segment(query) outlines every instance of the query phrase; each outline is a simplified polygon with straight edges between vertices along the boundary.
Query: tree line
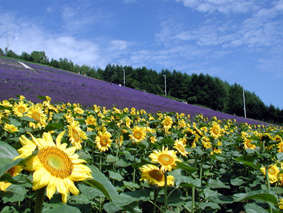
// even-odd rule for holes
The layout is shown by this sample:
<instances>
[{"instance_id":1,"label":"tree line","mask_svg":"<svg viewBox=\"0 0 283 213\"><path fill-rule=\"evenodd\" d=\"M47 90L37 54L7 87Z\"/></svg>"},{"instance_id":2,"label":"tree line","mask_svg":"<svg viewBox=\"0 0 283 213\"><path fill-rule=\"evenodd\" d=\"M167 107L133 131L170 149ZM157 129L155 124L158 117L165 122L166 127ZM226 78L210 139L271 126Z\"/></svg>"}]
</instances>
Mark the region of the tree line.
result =
<instances>
[{"instance_id":1,"label":"tree line","mask_svg":"<svg viewBox=\"0 0 283 213\"><path fill-rule=\"evenodd\" d=\"M166 77L166 89L167 97L192 104L201 105L219 111L240 116L244 116L243 101L243 87L236 83L231 85L227 82L207 74L188 74L179 72L175 70L171 71L165 69L160 72L144 67L134 68L130 66L113 65L109 64L104 69L100 68L95 68L85 65L80 66L65 58L55 59L49 59L46 55L44 51L34 51L29 54L24 52L20 55L6 48L4 51L0 47L0 55L24 60L37 63L43 64L81 74L87 76L117 84L124 85L124 74L125 76L125 86L136 89L159 95L165 95L165 75ZM255 93L245 90L246 116L250 118L279 124L283 124L283 110L273 105L265 105L263 102Z\"/></svg>"}]
</instances>

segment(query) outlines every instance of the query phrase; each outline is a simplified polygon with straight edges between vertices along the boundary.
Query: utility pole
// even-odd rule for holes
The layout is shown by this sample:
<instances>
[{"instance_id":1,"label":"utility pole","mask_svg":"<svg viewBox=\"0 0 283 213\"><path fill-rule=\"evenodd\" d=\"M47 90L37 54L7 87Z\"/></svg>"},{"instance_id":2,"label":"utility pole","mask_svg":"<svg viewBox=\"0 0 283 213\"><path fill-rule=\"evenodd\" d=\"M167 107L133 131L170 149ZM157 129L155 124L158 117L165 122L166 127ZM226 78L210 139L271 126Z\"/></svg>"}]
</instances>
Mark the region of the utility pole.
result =
<instances>
[{"instance_id":1,"label":"utility pole","mask_svg":"<svg viewBox=\"0 0 283 213\"><path fill-rule=\"evenodd\" d=\"M165 96L167 96L166 85L166 74L162 75L164 76L164 83L165 85L164 90Z\"/></svg>"},{"instance_id":2,"label":"utility pole","mask_svg":"<svg viewBox=\"0 0 283 213\"><path fill-rule=\"evenodd\" d=\"M245 100L245 96L244 87L243 90L243 103L244 115L245 119L246 117L246 107Z\"/></svg>"},{"instance_id":3,"label":"utility pole","mask_svg":"<svg viewBox=\"0 0 283 213\"><path fill-rule=\"evenodd\" d=\"M123 69L123 84L125 87L125 69Z\"/></svg>"}]
</instances>

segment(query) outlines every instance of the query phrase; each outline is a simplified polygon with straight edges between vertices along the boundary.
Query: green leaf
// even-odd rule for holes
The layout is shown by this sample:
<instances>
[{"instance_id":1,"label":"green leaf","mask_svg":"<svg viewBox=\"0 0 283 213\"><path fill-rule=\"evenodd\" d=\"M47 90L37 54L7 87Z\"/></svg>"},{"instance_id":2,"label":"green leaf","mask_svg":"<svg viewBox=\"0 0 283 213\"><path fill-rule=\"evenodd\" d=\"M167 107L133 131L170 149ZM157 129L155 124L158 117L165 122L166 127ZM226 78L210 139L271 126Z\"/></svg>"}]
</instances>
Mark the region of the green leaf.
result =
<instances>
[{"instance_id":1,"label":"green leaf","mask_svg":"<svg viewBox=\"0 0 283 213\"><path fill-rule=\"evenodd\" d=\"M115 166L120 167L128 167L130 164L125 161L126 160L120 159L115 163Z\"/></svg>"},{"instance_id":2,"label":"green leaf","mask_svg":"<svg viewBox=\"0 0 283 213\"><path fill-rule=\"evenodd\" d=\"M235 158L236 161L240 163L253 168L257 170L261 167L260 166L259 164L256 164L250 161L246 160L242 157L237 157L239 158Z\"/></svg>"},{"instance_id":3,"label":"green leaf","mask_svg":"<svg viewBox=\"0 0 283 213\"><path fill-rule=\"evenodd\" d=\"M21 123L19 121L12 118L9 119L10 124L11 124L17 127L21 126Z\"/></svg>"},{"instance_id":4,"label":"green leaf","mask_svg":"<svg viewBox=\"0 0 283 213\"><path fill-rule=\"evenodd\" d=\"M109 171L109 176L110 178L118 181L121 181L125 178L122 176L118 173L111 171Z\"/></svg>"},{"instance_id":5,"label":"green leaf","mask_svg":"<svg viewBox=\"0 0 283 213\"><path fill-rule=\"evenodd\" d=\"M213 202L207 202L203 203L200 203L199 206L202 210L204 210L209 207L209 208L214 209L220 209L220 206L217 204Z\"/></svg>"},{"instance_id":6,"label":"green leaf","mask_svg":"<svg viewBox=\"0 0 283 213\"><path fill-rule=\"evenodd\" d=\"M31 122L35 122L35 120L29 117L25 116L21 117L20 116L20 120Z\"/></svg>"},{"instance_id":7,"label":"green leaf","mask_svg":"<svg viewBox=\"0 0 283 213\"><path fill-rule=\"evenodd\" d=\"M230 181L233 186L239 186L243 184L244 183L246 182L242 179L238 177L236 178L235 178Z\"/></svg>"},{"instance_id":8,"label":"green leaf","mask_svg":"<svg viewBox=\"0 0 283 213\"><path fill-rule=\"evenodd\" d=\"M5 206L1 211L0 213L18 213L18 211L12 206Z\"/></svg>"},{"instance_id":9,"label":"green leaf","mask_svg":"<svg viewBox=\"0 0 283 213\"><path fill-rule=\"evenodd\" d=\"M140 185L133 182L123 181L124 188L125 186L126 188L131 190L140 188Z\"/></svg>"},{"instance_id":10,"label":"green leaf","mask_svg":"<svg viewBox=\"0 0 283 213\"><path fill-rule=\"evenodd\" d=\"M15 185L13 184L7 188L5 192L1 192L1 196L4 203L11 202L19 202L24 200L26 195L27 191L22 185Z\"/></svg>"},{"instance_id":11,"label":"green leaf","mask_svg":"<svg viewBox=\"0 0 283 213\"><path fill-rule=\"evenodd\" d=\"M270 212L268 211L263 208L259 206L254 203L249 203L244 206L245 210L246 213L260 213L258 212L262 213L266 213Z\"/></svg>"},{"instance_id":12,"label":"green leaf","mask_svg":"<svg viewBox=\"0 0 283 213\"><path fill-rule=\"evenodd\" d=\"M239 202L247 200L254 200L259 201L266 202L270 203L274 205L277 205L278 201L276 196L272 194L267 191L263 190L257 190L259 191L254 191L246 193L241 193L235 194L233 195L234 199L235 202Z\"/></svg>"},{"instance_id":13,"label":"green leaf","mask_svg":"<svg viewBox=\"0 0 283 213\"><path fill-rule=\"evenodd\" d=\"M118 161L120 159L112 155L107 155L106 160L107 163L114 163Z\"/></svg>"},{"instance_id":14,"label":"green leaf","mask_svg":"<svg viewBox=\"0 0 283 213\"><path fill-rule=\"evenodd\" d=\"M62 122L55 122L57 123L53 122L55 123L50 123L46 126L45 130L48 131L59 129L63 129L64 127L64 123Z\"/></svg>"},{"instance_id":15,"label":"green leaf","mask_svg":"<svg viewBox=\"0 0 283 213\"><path fill-rule=\"evenodd\" d=\"M277 153L276 156L278 161L283 161L283 153L281 152L279 153Z\"/></svg>"},{"instance_id":16,"label":"green leaf","mask_svg":"<svg viewBox=\"0 0 283 213\"><path fill-rule=\"evenodd\" d=\"M55 203L53 204L49 204L48 207L43 209L43 213L59 213L57 212L64 213L80 213L80 210L78 208L64 204L61 204Z\"/></svg>"},{"instance_id":17,"label":"green leaf","mask_svg":"<svg viewBox=\"0 0 283 213\"><path fill-rule=\"evenodd\" d=\"M92 165L90 167L92 171L92 175L93 179L84 181L87 184L93 187L98 189L109 199L113 201L119 199L119 195L115 188L109 180L104 174L100 172L98 168Z\"/></svg>"},{"instance_id":18,"label":"green leaf","mask_svg":"<svg viewBox=\"0 0 283 213\"><path fill-rule=\"evenodd\" d=\"M18 157L18 153L17 150L13 148L13 147L8 144L4 142L0 141L0 158L7 158L12 159L16 157L17 155Z\"/></svg>"},{"instance_id":19,"label":"green leaf","mask_svg":"<svg viewBox=\"0 0 283 213\"><path fill-rule=\"evenodd\" d=\"M209 179L208 184L208 185L211 189L215 189L224 188L229 189L230 187L226 185L221 181L218 179Z\"/></svg>"},{"instance_id":20,"label":"green leaf","mask_svg":"<svg viewBox=\"0 0 283 213\"><path fill-rule=\"evenodd\" d=\"M204 191L205 198L210 200L213 201L213 199L217 198L219 195L220 194L216 191L212 190L208 188L205 188Z\"/></svg>"},{"instance_id":21,"label":"green leaf","mask_svg":"<svg viewBox=\"0 0 283 213\"><path fill-rule=\"evenodd\" d=\"M108 213L112 213L119 212L122 210L119 206L116 206L113 202L109 202L103 205L105 206L103 206L104 210Z\"/></svg>"},{"instance_id":22,"label":"green leaf","mask_svg":"<svg viewBox=\"0 0 283 213\"><path fill-rule=\"evenodd\" d=\"M190 188L194 186L197 187L201 187L201 183L200 179L195 179L191 177L185 176L181 174L181 170L179 169L175 169L177 170L173 170L175 171L168 173L174 176L175 182L177 186L181 184L182 184L182 186L190 187Z\"/></svg>"},{"instance_id":23,"label":"green leaf","mask_svg":"<svg viewBox=\"0 0 283 213\"><path fill-rule=\"evenodd\" d=\"M193 173L193 172L197 171L197 168L192 167L189 165L183 162L178 162L177 164L177 168L180 168L184 170L189 173Z\"/></svg>"},{"instance_id":24,"label":"green leaf","mask_svg":"<svg viewBox=\"0 0 283 213\"><path fill-rule=\"evenodd\" d=\"M19 164L23 159L18 159L14 161L8 158L0 158L0 177L6 173L6 171L7 171L11 168Z\"/></svg>"}]
</instances>

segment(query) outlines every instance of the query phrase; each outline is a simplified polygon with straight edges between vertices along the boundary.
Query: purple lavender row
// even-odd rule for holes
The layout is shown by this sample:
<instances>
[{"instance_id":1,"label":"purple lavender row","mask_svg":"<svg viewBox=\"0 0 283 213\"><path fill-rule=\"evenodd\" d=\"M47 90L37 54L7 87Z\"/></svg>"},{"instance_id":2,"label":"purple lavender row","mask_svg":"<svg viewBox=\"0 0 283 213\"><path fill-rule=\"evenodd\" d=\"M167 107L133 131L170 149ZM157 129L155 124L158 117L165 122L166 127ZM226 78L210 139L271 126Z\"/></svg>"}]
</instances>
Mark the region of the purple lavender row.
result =
<instances>
[{"instance_id":1,"label":"purple lavender row","mask_svg":"<svg viewBox=\"0 0 283 213\"><path fill-rule=\"evenodd\" d=\"M85 106L91 106L95 104L110 108L114 106L118 108L130 107L134 107L138 109L144 109L148 112L152 113L160 111L163 112L182 112L194 116L198 114L202 114L207 117L215 116L219 119L235 119L239 122L246 122L252 124L257 124L263 122L248 119L219 112L206 108L179 102L160 96L140 91L91 78L82 76L78 74L39 65L31 64L27 64L35 70L32 70L16 67L10 61L10 64L4 64L0 63L0 100L16 97L16 95L23 95L32 101L39 102L38 96L42 96L49 95L54 103L70 102L73 103L80 103Z\"/></svg>"}]
</instances>

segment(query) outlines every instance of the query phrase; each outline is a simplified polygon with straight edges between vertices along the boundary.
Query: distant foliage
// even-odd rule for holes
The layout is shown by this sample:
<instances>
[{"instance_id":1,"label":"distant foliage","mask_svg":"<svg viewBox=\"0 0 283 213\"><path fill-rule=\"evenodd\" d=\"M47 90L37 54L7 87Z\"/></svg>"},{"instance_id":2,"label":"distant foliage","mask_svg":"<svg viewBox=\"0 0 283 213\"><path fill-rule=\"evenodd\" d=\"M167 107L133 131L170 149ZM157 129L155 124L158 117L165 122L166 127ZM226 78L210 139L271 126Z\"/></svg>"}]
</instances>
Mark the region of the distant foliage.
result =
<instances>
[{"instance_id":1,"label":"distant foliage","mask_svg":"<svg viewBox=\"0 0 283 213\"><path fill-rule=\"evenodd\" d=\"M199 74L200 75L194 74L190 75L173 70L172 72L166 69L158 73L154 70L144 67L134 68L130 66L108 65L104 69L98 68L93 68L86 65L79 66L75 64L70 60L60 58L59 60L53 59L49 60L44 51L34 51L30 54L23 52L20 56L6 48L4 52L1 48L0 51L0 56L6 56L43 64L77 73L94 78L118 84L124 85L124 73L125 75L125 86L147 92L159 95L165 95L164 80L164 75L166 75L166 88L167 96L192 104L201 105L215 110L240 116L244 116L243 103L243 87L238 84L231 85L215 77L209 75ZM245 90L246 108L247 117L260 120L281 124L283 123L283 109L279 109L272 105L268 106L264 104L262 100L254 93Z\"/></svg>"}]
</instances>

